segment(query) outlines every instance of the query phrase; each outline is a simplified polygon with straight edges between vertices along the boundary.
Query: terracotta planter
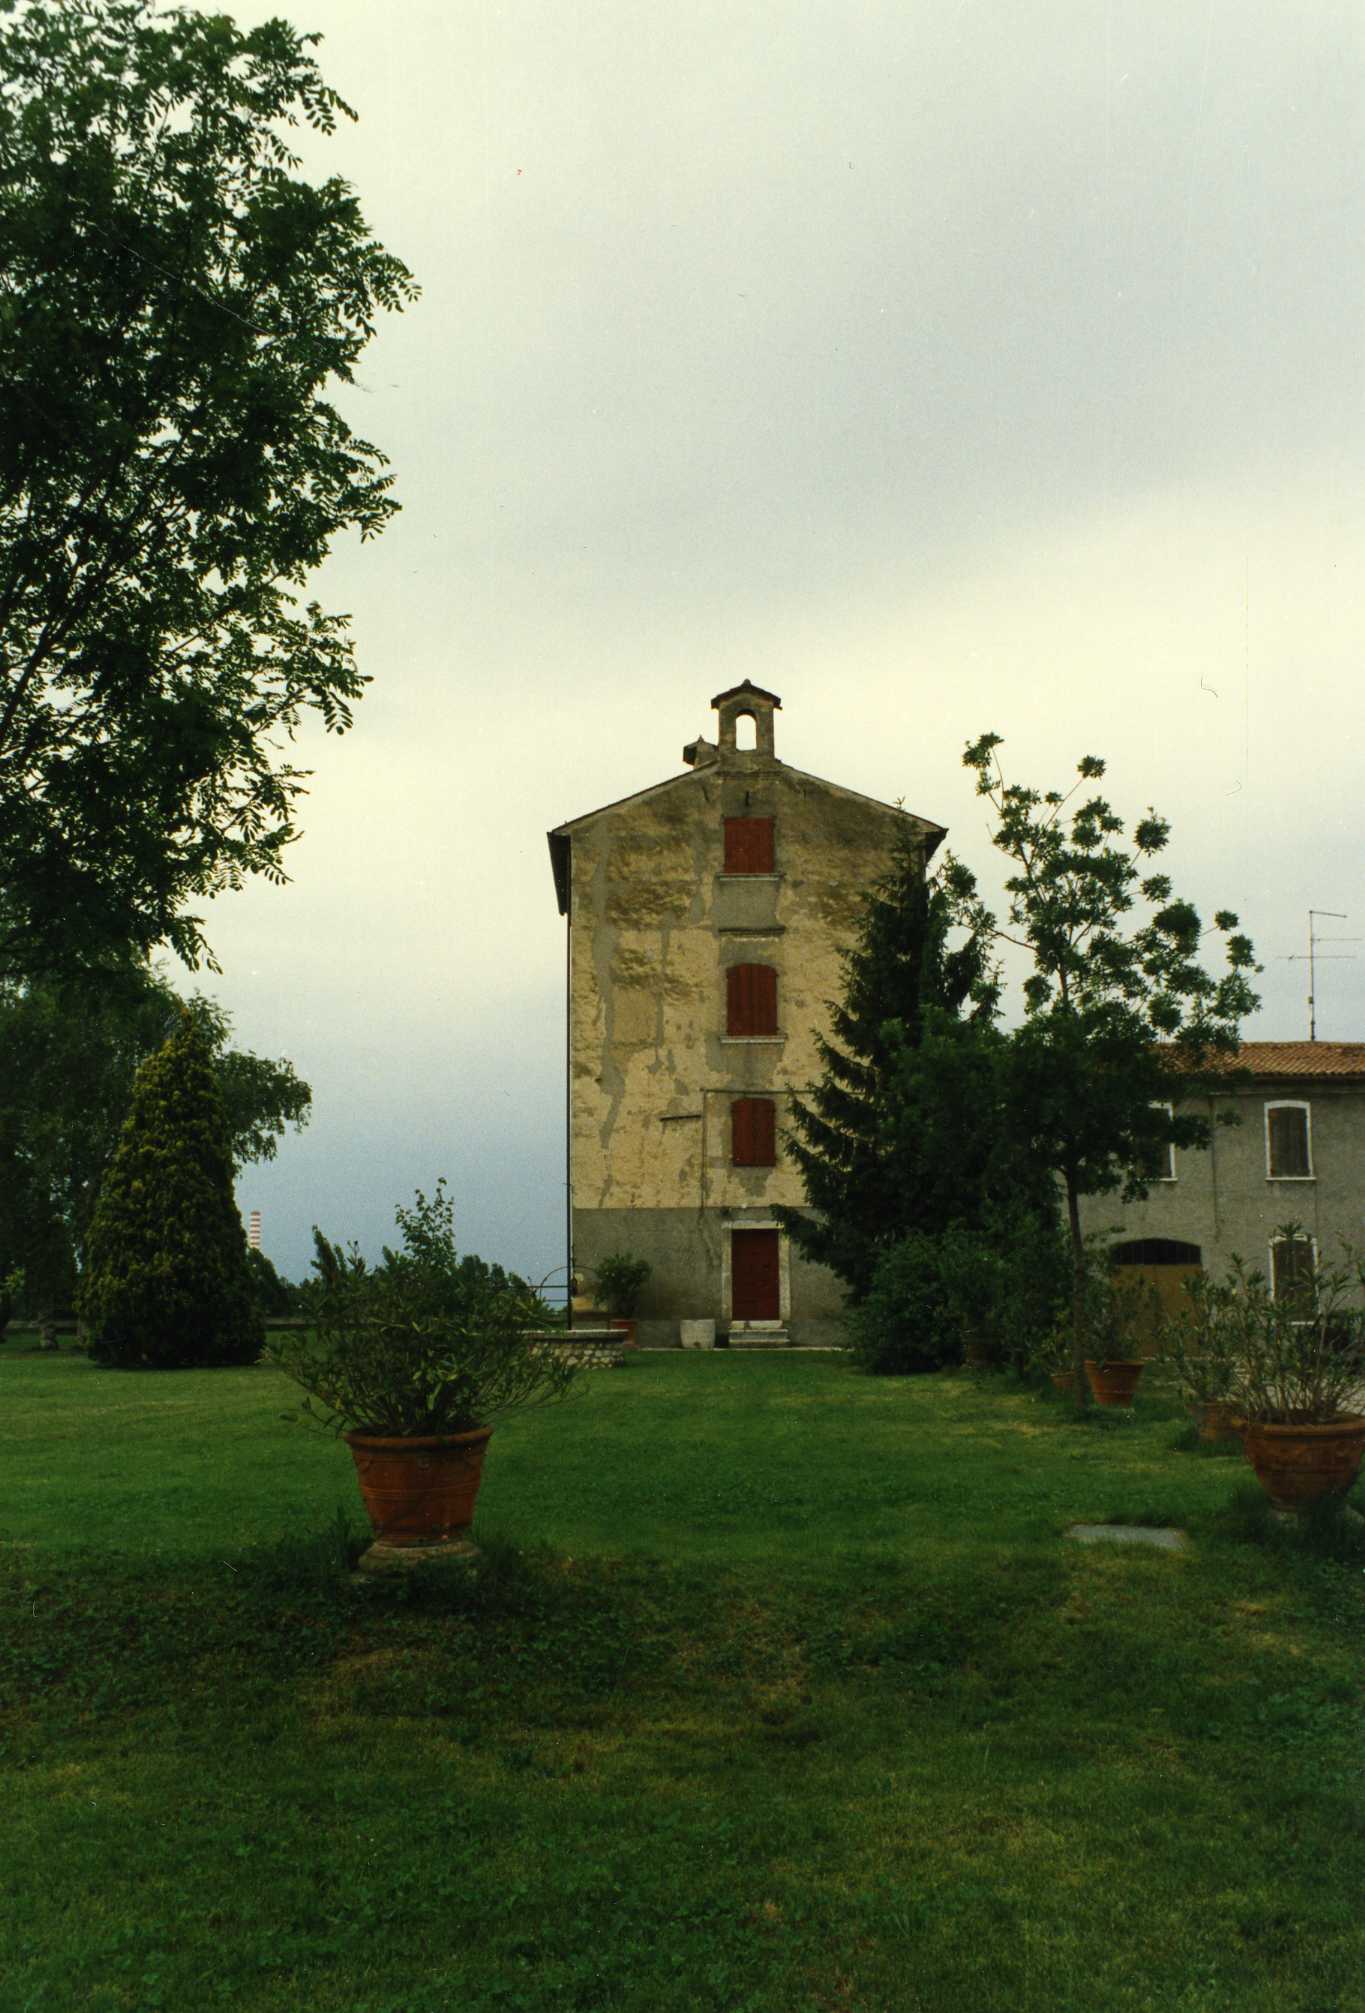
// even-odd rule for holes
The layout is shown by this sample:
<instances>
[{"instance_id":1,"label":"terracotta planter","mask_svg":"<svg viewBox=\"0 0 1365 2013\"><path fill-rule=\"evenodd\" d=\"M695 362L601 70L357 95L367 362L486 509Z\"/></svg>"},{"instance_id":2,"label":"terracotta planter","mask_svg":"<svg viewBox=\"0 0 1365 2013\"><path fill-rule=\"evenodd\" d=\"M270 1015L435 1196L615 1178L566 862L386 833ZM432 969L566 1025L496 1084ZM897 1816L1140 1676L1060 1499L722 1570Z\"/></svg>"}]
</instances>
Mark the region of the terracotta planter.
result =
<instances>
[{"instance_id":1,"label":"terracotta planter","mask_svg":"<svg viewBox=\"0 0 1365 2013\"><path fill-rule=\"evenodd\" d=\"M463 1534L472 1522L491 1427L453 1435L422 1437L383 1437L357 1432L347 1433L365 1506L378 1542L400 1549L442 1543Z\"/></svg>"},{"instance_id":2,"label":"terracotta planter","mask_svg":"<svg viewBox=\"0 0 1365 2013\"><path fill-rule=\"evenodd\" d=\"M638 1348L636 1319L632 1317L610 1317L609 1325L613 1330L622 1331L624 1338L622 1346L626 1349L634 1349Z\"/></svg>"},{"instance_id":3,"label":"terracotta planter","mask_svg":"<svg viewBox=\"0 0 1365 2013\"><path fill-rule=\"evenodd\" d=\"M1075 1390L1075 1377L1074 1372L1056 1372L1050 1374L1050 1380L1056 1390L1062 1393L1069 1393Z\"/></svg>"},{"instance_id":4,"label":"terracotta planter","mask_svg":"<svg viewBox=\"0 0 1365 2013\"><path fill-rule=\"evenodd\" d=\"M1095 1402L1102 1406L1128 1407L1132 1405L1144 1365L1141 1359L1098 1362L1086 1359L1085 1368Z\"/></svg>"},{"instance_id":5,"label":"terracotta planter","mask_svg":"<svg viewBox=\"0 0 1365 2013\"><path fill-rule=\"evenodd\" d=\"M1197 1401L1189 1407L1190 1418L1197 1428L1199 1440L1209 1443L1240 1436L1245 1429L1245 1421L1231 1404L1225 1401Z\"/></svg>"},{"instance_id":6,"label":"terracotta planter","mask_svg":"<svg viewBox=\"0 0 1365 2013\"><path fill-rule=\"evenodd\" d=\"M1351 1417L1329 1424L1269 1424L1257 1421L1248 1422L1243 1443L1246 1456L1273 1505L1280 1510L1299 1510L1324 1499L1347 1494L1357 1479L1365 1449L1365 1417Z\"/></svg>"}]
</instances>

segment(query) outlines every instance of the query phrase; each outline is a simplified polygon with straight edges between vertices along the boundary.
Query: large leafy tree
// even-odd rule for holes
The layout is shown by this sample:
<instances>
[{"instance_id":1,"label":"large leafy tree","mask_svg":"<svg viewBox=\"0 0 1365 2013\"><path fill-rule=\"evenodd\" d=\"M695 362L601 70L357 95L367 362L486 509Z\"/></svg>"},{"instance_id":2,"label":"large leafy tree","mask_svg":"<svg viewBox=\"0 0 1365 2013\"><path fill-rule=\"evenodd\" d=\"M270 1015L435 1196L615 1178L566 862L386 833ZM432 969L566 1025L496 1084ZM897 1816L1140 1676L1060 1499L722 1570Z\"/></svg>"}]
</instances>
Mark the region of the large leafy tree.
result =
<instances>
[{"instance_id":1,"label":"large leafy tree","mask_svg":"<svg viewBox=\"0 0 1365 2013\"><path fill-rule=\"evenodd\" d=\"M823 1073L804 1097L794 1099L785 1147L802 1175L808 1209L778 1211L791 1239L806 1256L829 1267L843 1282L854 1306L867 1296L880 1259L898 1239L975 1211L979 1173L961 1139L948 1167L925 1160L912 1125L892 1122L916 1073L915 1056L927 1038L953 1053L975 1051L988 1036L996 1009L996 987L989 936L978 920L974 882L965 867L952 861L930 882L912 831L900 833L890 868L865 899L855 939L843 956L843 997L831 1005L831 1033L817 1042ZM963 918L968 928L955 941L954 922Z\"/></svg>"},{"instance_id":2,"label":"large leafy tree","mask_svg":"<svg viewBox=\"0 0 1365 2013\"><path fill-rule=\"evenodd\" d=\"M327 133L348 109L322 80L305 37L278 19L244 33L225 16L131 0L0 0L0 975L59 974L165 942L192 965L207 949L191 903L258 873L278 880L305 774L281 757L281 745L309 711L340 732L363 685L343 617L301 600L300 590L339 532L377 533L395 508L381 451L355 435L323 393L349 378L382 309L398 309L416 291L404 266L373 239L345 182L303 180L285 136L301 122Z\"/></svg>"},{"instance_id":3,"label":"large leafy tree","mask_svg":"<svg viewBox=\"0 0 1365 2013\"><path fill-rule=\"evenodd\" d=\"M97 1195L129 1108L137 1069L173 1034L186 1007L165 978L127 963L107 975L98 987L74 980L0 989L0 1271L17 1262L25 1272L25 1301L42 1317L69 1300L76 1263L83 1249ZM187 1007L205 1037L234 1167L273 1157L286 1128L307 1123L312 1092L287 1060L266 1058L231 1046L232 1020L217 1004L196 994Z\"/></svg>"},{"instance_id":4,"label":"large leafy tree","mask_svg":"<svg viewBox=\"0 0 1365 2013\"><path fill-rule=\"evenodd\" d=\"M233 1197L233 1169L226 1121L215 1085L204 1028L187 1011L171 1038L138 1072L129 1114L101 1188L87 1242L87 1262L78 1293L78 1310L91 1329L91 1357L116 1367L174 1367L251 1363L260 1353L265 1331L249 1264L246 1236Z\"/></svg>"},{"instance_id":5,"label":"large leafy tree","mask_svg":"<svg viewBox=\"0 0 1365 2013\"><path fill-rule=\"evenodd\" d=\"M1258 1005L1250 983L1255 954L1234 913L1219 911L1212 930L1223 939L1223 971L1214 974L1203 963L1204 926L1194 905L1174 895L1170 878L1151 866L1168 844L1170 826L1151 809L1128 830L1105 798L1088 790L1106 771L1099 758L1083 757L1072 789L1041 791L1005 780L996 753L1002 737L988 733L967 747L963 759L995 813L993 843L1007 858L1008 928L1000 933L1029 952L1032 967L1024 985L1026 1016L1012 1040L1012 1126L1035 1164L1050 1170L1062 1188L1072 1260L1072 1345L1078 1405L1085 1402L1084 1356L1088 1353L1085 1249L1079 1212L1082 1196L1117 1191L1132 1199L1146 1192L1143 1172L1162 1145L1206 1146L1210 1124L1186 1109L1173 1116L1167 1105L1207 1086L1209 1064L1238 1050L1240 1020Z\"/></svg>"}]
</instances>

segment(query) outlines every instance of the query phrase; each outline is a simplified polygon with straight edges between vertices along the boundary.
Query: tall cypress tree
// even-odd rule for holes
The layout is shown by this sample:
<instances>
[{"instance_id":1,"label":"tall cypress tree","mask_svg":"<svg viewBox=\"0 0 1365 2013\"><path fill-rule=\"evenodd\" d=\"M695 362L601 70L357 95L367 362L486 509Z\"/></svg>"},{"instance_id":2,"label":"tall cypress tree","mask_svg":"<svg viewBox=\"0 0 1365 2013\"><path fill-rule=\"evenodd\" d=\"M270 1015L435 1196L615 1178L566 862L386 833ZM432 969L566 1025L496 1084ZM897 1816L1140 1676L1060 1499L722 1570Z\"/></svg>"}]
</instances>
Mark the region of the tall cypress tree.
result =
<instances>
[{"instance_id":1,"label":"tall cypress tree","mask_svg":"<svg viewBox=\"0 0 1365 2013\"><path fill-rule=\"evenodd\" d=\"M785 1147L802 1172L810 1214L786 1208L775 1212L803 1255L828 1267L845 1283L853 1305L866 1298L877 1263L892 1245L912 1231L939 1228L960 1213L943 1187L943 1168L909 1169L906 1130L890 1123L903 1098L906 1052L920 1047L928 1032L956 1022L990 1036L996 1012L997 989L986 918L969 870L952 860L928 882L921 850L909 828L899 835L891 867L866 898L856 941L843 955L844 997L832 1006L832 1033L817 1043L824 1074L804 1098L794 1099ZM955 923L966 923L966 938L950 950L949 933Z\"/></svg>"},{"instance_id":2,"label":"tall cypress tree","mask_svg":"<svg viewBox=\"0 0 1365 2013\"><path fill-rule=\"evenodd\" d=\"M233 1194L233 1166L224 1112L215 1086L209 1044L188 1012L165 1045L137 1072L130 1111L101 1188L87 1243L87 1268L79 1292L78 1309L93 1331L91 1355L102 1363L123 1367L183 1367L254 1363L263 1343L263 1325L251 1284L247 1241Z\"/></svg>"}]
</instances>

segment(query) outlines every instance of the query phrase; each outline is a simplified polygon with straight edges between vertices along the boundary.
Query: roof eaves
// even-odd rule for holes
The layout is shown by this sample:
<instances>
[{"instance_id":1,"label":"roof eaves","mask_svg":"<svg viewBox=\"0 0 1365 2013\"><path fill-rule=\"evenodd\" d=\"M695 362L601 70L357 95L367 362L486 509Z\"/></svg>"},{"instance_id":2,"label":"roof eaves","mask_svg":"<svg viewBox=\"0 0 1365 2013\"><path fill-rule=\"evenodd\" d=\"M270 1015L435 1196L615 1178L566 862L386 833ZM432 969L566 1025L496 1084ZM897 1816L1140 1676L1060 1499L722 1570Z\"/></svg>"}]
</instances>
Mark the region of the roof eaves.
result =
<instances>
[{"instance_id":1,"label":"roof eaves","mask_svg":"<svg viewBox=\"0 0 1365 2013\"><path fill-rule=\"evenodd\" d=\"M606 813L620 809L628 805L643 802L675 787L693 782L699 776L710 772L715 765L709 763L698 769L688 769L662 781L561 823L551 831L551 836L568 836L577 828Z\"/></svg>"},{"instance_id":2,"label":"roof eaves","mask_svg":"<svg viewBox=\"0 0 1365 2013\"><path fill-rule=\"evenodd\" d=\"M785 764L789 773L806 781L812 782L846 800L873 805L880 809L909 819L923 830L926 835L933 835L927 854L930 858L947 833L947 828L906 809L899 805L891 805L881 800Z\"/></svg>"}]
</instances>

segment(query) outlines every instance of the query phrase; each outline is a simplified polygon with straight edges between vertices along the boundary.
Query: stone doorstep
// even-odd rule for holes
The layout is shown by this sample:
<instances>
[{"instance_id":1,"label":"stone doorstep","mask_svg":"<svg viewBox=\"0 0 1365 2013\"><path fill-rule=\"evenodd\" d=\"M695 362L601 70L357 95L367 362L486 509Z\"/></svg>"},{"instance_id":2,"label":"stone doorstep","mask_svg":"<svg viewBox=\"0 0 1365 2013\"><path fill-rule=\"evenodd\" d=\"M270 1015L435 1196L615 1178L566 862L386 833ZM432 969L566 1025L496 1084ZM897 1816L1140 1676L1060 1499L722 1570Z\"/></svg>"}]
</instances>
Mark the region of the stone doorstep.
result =
<instances>
[{"instance_id":1,"label":"stone doorstep","mask_svg":"<svg viewBox=\"0 0 1365 2013\"><path fill-rule=\"evenodd\" d=\"M1186 1534L1176 1528L1116 1525L1077 1524L1068 1528L1064 1536L1085 1544L1106 1543L1145 1547L1169 1551L1184 1551L1188 1545Z\"/></svg>"}]
</instances>

